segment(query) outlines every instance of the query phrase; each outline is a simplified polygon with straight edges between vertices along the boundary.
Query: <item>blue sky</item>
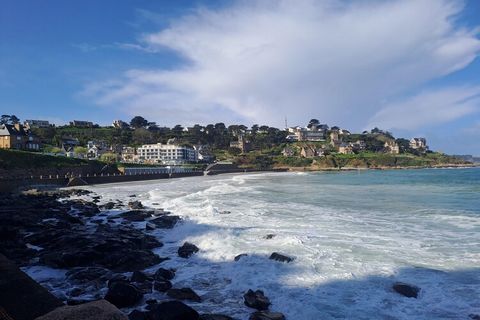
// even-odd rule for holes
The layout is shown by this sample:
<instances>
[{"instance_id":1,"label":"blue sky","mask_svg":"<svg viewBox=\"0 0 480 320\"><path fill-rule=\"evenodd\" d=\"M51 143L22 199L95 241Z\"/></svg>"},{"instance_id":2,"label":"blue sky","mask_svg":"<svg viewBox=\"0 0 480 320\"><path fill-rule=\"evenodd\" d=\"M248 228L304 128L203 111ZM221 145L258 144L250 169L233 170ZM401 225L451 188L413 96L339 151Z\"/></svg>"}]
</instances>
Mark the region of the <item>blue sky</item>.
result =
<instances>
[{"instance_id":1,"label":"blue sky","mask_svg":"<svg viewBox=\"0 0 480 320\"><path fill-rule=\"evenodd\" d=\"M286 116L290 125L302 124L312 118L358 131L375 126L391 130L398 136L426 136L432 148L451 153L471 153L480 155L480 43L480 1L431 0L405 1L290 1L284 0L260 1L92 1L42 1L0 0L0 113L15 114L21 118L47 119L57 123L86 119L107 125L115 119L129 120L137 114L163 125L225 122L251 124L256 123L282 127Z\"/></svg>"}]
</instances>

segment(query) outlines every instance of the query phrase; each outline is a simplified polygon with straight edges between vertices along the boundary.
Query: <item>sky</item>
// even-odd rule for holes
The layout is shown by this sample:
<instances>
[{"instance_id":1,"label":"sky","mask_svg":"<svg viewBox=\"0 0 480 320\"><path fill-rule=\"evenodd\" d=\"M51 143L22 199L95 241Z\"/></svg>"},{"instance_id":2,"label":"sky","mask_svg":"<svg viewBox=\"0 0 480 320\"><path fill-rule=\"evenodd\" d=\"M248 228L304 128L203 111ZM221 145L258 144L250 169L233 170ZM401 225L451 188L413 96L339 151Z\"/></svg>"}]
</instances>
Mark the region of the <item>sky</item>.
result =
<instances>
[{"instance_id":1,"label":"sky","mask_svg":"<svg viewBox=\"0 0 480 320\"><path fill-rule=\"evenodd\" d=\"M263 124L283 128L286 120L289 126L304 125L312 118L356 132L376 127L393 132L396 137L426 137L431 149L454 154L480 154L480 9L480 0L322 0L157 0L84 0L80 1L48 0L0 0L0 114L16 114L21 119L45 119L57 124L67 123L72 120L89 120L102 125L110 125L115 118L129 121L133 116L140 115L163 126L203 124L222 122L228 124Z\"/></svg>"}]
</instances>

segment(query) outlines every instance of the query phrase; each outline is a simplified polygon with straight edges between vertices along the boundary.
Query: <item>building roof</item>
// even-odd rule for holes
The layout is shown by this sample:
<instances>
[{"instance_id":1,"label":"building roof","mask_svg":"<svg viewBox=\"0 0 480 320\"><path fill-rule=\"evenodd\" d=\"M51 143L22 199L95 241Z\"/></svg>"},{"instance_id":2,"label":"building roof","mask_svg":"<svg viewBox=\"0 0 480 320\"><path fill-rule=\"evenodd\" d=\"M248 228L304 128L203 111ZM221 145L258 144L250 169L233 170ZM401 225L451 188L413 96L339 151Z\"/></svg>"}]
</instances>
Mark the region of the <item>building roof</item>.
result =
<instances>
[{"instance_id":1,"label":"building roof","mask_svg":"<svg viewBox=\"0 0 480 320\"><path fill-rule=\"evenodd\" d=\"M17 130L14 125L6 124L2 125L0 125L0 136L20 135L26 135L26 132L24 131L22 126L20 126L20 130Z\"/></svg>"}]
</instances>

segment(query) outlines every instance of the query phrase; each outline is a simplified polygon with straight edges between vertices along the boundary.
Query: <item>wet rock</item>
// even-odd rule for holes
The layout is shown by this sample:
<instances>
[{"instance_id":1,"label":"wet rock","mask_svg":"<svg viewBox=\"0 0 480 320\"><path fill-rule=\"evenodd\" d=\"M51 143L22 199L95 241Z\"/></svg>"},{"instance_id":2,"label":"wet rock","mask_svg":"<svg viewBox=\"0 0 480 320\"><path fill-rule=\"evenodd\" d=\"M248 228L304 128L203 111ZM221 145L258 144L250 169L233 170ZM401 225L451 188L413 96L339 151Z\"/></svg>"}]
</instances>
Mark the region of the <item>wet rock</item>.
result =
<instances>
[{"instance_id":1,"label":"wet rock","mask_svg":"<svg viewBox=\"0 0 480 320\"><path fill-rule=\"evenodd\" d=\"M233 318L225 315L215 314L203 314L201 315L200 316L200 320L234 320Z\"/></svg>"},{"instance_id":2,"label":"wet rock","mask_svg":"<svg viewBox=\"0 0 480 320\"><path fill-rule=\"evenodd\" d=\"M400 282L397 282L393 284L393 290L402 295L411 298L417 298L420 288L413 285L408 284Z\"/></svg>"},{"instance_id":3,"label":"wet rock","mask_svg":"<svg viewBox=\"0 0 480 320\"><path fill-rule=\"evenodd\" d=\"M271 239L272 239L277 235L273 234L267 234L264 238L268 240Z\"/></svg>"},{"instance_id":4,"label":"wet rock","mask_svg":"<svg viewBox=\"0 0 480 320\"><path fill-rule=\"evenodd\" d=\"M172 283L169 281L164 279L162 280L156 280L154 283L154 289L157 291L162 292L166 292L172 288Z\"/></svg>"},{"instance_id":5,"label":"wet rock","mask_svg":"<svg viewBox=\"0 0 480 320\"><path fill-rule=\"evenodd\" d=\"M66 278L73 283L77 283L81 284L90 282L95 280L105 282L112 277L112 273L108 269L100 267L88 267L84 268L82 267L78 267L70 270L66 272Z\"/></svg>"},{"instance_id":6,"label":"wet rock","mask_svg":"<svg viewBox=\"0 0 480 320\"><path fill-rule=\"evenodd\" d=\"M188 258L195 253L199 251L199 248L193 244L189 243L190 242L185 242L182 247L181 246L178 250L178 255L183 258Z\"/></svg>"},{"instance_id":7,"label":"wet rock","mask_svg":"<svg viewBox=\"0 0 480 320\"><path fill-rule=\"evenodd\" d=\"M255 312L250 316L249 320L285 320L285 316L281 313L277 312L261 311L257 311L259 312Z\"/></svg>"},{"instance_id":8,"label":"wet rock","mask_svg":"<svg viewBox=\"0 0 480 320\"><path fill-rule=\"evenodd\" d=\"M152 225L152 224L157 228L170 229L172 228L181 220L179 216L169 215L165 215L151 220L149 220L148 224Z\"/></svg>"},{"instance_id":9,"label":"wet rock","mask_svg":"<svg viewBox=\"0 0 480 320\"><path fill-rule=\"evenodd\" d=\"M160 268L155 272L154 279L157 280L172 280L175 276L175 271L171 269L168 269Z\"/></svg>"},{"instance_id":10,"label":"wet rock","mask_svg":"<svg viewBox=\"0 0 480 320\"><path fill-rule=\"evenodd\" d=\"M244 295L244 304L249 307L262 311L264 310L268 310L268 309L270 305L271 304L269 299L264 295L263 291L259 290L254 291L250 289Z\"/></svg>"},{"instance_id":11,"label":"wet rock","mask_svg":"<svg viewBox=\"0 0 480 320\"><path fill-rule=\"evenodd\" d=\"M143 272L139 271L134 271L130 279L131 282L137 282L141 283L150 280L152 280L152 278Z\"/></svg>"},{"instance_id":12,"label":"wet rock","mask_svg":"<svg viewBox=\"0 0 480 320\"><path fill-rule=\"evenodd\" d=\"M144 207L142 203L140 201L136 200L137 201L132 201L128 203L128 207L133 210L137 210L145 208Z\"/></svg>"},{"instance_id":13,"label":"wet rock","mask_svg":"<svg viewBox=\"0 0 480 320\"><path fill-rule=\"evenodd\" d=\"M144 221L152 216L150 211L136 210L132 210L130 211L124 212L119 215L119 217L132 222L139 222Z\"/></svg>"},{"instance_id":14,"label":"wet rock","mask_svg":"<svg viewBox=\"0 0 480 320\"><path fill-rule=\"evenodd\" d=\"M175 289L170 289L167 291L167 295L172 298L174 299L183 300L188 300L198 302L202 301L201 300L201 299L192 289L188 288L183 288L179 289L173 288Z\"/></svg>"},{"instance_id":15,"label":"wet rock","mask_svg":"<svg viewBox=\"0 0 480 320\"><path fill-rule=\"evenodd\" d=\"M179 301L169 301L155 305L148 313L148 319L151 320L199 320L199 314L195 310L183 303Z\"/></svg>"},{"instance_id":16,"label":"wet rock","mask_svg":"<svg viewBox=\"0 0 480 320\"><path fill-rule=\"evenodd\" d=\"M147 320L147 314L148 313L137 310L133 310L128 316L128 319L131 320Z\"/></svg>"},{"instance_id":17,"label":"wet rock","mask_svg":"<svg viewBox=\"0 0 480 320\"><path fill-rule=\"evenodd\" d=\"M110 285L109 289L105 297L105 299L113 304L119 308L121 308L133 306L140 302L144 294L137 288L133 285L125 282L120 281L116 281Z\"/></svg>"},{"instance_id":18,"label":"wet rock","mask_svg":"<svg viewBox=\"0 0 480 320\"><path fill-rule=\"evenodd\" d=\"M240 254L234 257L234 261L239 261L241 258L246 257L249 255L245 253L241 254Z\"/></svg>"},{"instance_id":19,"label":"wet rock","mask_svg":"<svg viewBox=\"0 0 480 320\"><path fill-rule=\"evenodd\" d=\"M108 302L104 300L100 300L74 306L66 306L58 308L54 310L49 313L38 318L35 320L66 320L64 319L73 320L93 319L100 320L127 320L128 318L119 310L114 306Z\"/></svg>"},{"instance_id":20,"label":"wet rock","mask_svg":"<svg viewBox=\"0 0 480 320\"><path fill-rule=\"evenodd\" d=\"M103 209L110 210L114 208L115 207L115 203L110 201L110 202L105 203L103 206L101 206Z\"/></svg>"},{"instance_id":21,"label":"wet rock","mask_svg":"<svg viewBox=\"0 0 480 320\"><path fill-rule=\"evenodd\" d=\"M273 252L269 258L269 259L281 262L286 262L288 263L294 260L294 259L285 255L275 252L274 253Z\"/></svg>"}]
</instances>

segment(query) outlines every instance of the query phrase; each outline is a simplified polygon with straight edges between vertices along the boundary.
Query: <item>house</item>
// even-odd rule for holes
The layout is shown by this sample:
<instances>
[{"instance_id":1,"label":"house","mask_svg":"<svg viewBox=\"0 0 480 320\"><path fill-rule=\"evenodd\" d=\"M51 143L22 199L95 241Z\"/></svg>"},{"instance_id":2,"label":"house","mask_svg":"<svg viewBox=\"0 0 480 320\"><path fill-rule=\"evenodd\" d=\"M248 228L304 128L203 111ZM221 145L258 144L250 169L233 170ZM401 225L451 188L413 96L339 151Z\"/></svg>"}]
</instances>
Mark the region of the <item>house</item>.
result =
<instances>
[{"instance_id":1,"label":"house","mask_svg":"<svg viewBox=\"0 0 480 320\"><path fill-rule=\"evenodd\" d=\"M129 124L121 120L114 120L112 124L113 127L115 128L124 129L129 127Z\"/></svg>"},{"instance_id":2,"label":"house","mask_svg":"<svg viewBox=\"0 0 480 320\"><path fill-rule=\"evenodd\" d=\"M156 144L148 144L141 147L137 149L137 153L141 162L156 163L171 164L175 165L185 163L198 161L197 151L192 148L175 144L164 144L158 143Z\"/></svg>"},{"instance_id":3,"label":"house","mask_svg":"<svg viewBox=\"0 0 480 320\"><path fill-rule=\"evenodd\" d=\"M336 147L340 145L341 143L341 141L339 137L339 131L334 129L333 128L330 132L329 136L330 138L330 144L334 147Z\"/></svg>"},{"instance_id":4,"label":"house","mask_svg":"<svg viewBox=\"0 0 480 320\"><path fill-rule=\"evenodd\" d=\"M251 150L251 146L250 142L246 140L242 134L240 134L239 136L238 134L238 139L237 141L233 141L230 143L230 147L232 148L236 148L240 149L242 153L245 153Z\"/></svg>"},{"instance_id":5,"label":"house","mask_svg":"<svg viewBox=\"0 0 480 320\"><path fill-rule=\"evenodd\" d=\"M298 126L289 128L287 130L289 133L286 138L287 141L312 141L310 142L319 141L324 141L326 136L326 132L328 129L328 125L324 124L313 124L308 127L302 127Z\"/></svg>"},{"instance_id":6,"label":"house","mask_svg":"<svg viewBox=\"0 0 480 320\"><path fill-rule=\"evenodd\" d=\"M309 146L305 146L301 148L301 152L300 153L301 157L307 158L311 158L316 156L316 151L313 147Z\"/></svg>"},{"instance_id":7,"label":"house","mask_svg":"<svg viewBox=\"0 0 480 320\"><path fill-rule=\"evenodd\" d=\"M343 154L353 154L353 148L351 144L341 143L338 148L338 153Z\"/></svg>"},{"instance_id":8,"label":"house","mask_svg":"<svg viewBox=\"0 0 480 320\"><path fill-rule=\"evenodd\" d=\"M317 148L316 151L316 156L323 156L327 154L325 149L323 148Z\"/></svg>"},{"instance_id":9,"label":"house","mask_svg":"<svg viewBox=\"0 0 480 320\"><path fill-rule=\"evenodd\" d=\"M121 161L127 163L133 163L137 162L138 158L137 156L136 149L133 147L123 147L121 151Z\"/></svg>"},{"instance_id":10,"label":"house","mask_svg":"<svg viewBox=\"0 0 480 320\"><path fill-rule=\"evenodd\" d=\"M352 146L353 150L357 152L362 151L366 149L366 142L362 140L358 140L353 143L352 142Z\"/></svg>"},{"instance_id":11,"label":"house","mask_svg":"<svg viewBox=\"0 0 480 320\"><path fill-rule=\"evenodd\" d=\"M43 120L25 120L24 123L24 127L29 130L33 128L46 128L50 127L50 125L49 121Z\"/></svg>"},{"instance_id":12,"label":"house","mask_svg":"<svg viewBox=\"0 0 480 320\"><path fill-rule=\"evenodd\" d=\"M98 159L104 154L111 151L105 141L88 141L87 144L87 158L90 159Z\"/></svg>"},{"instance_id":13,"label":"house","mask_svg":"<svg viewBox=\"0 0 480 320\"><path fill-rule=\"evenodd\" d=\"M71 152L72 154L75 147L80 145L80 143L78 139L71 137L64 137L66 138L62 138L62 148L67 154Z\"/></svg>"},{"instance_id":14,"label":"house","mask_svg":"<svg viewBox=\"0 0 480 320\"><path fill-rule=\"evenodd\" d=\"M40 141L37 137L32 134L30 130L26 130L21 124L17 123L15 124L4 124L0 126L0 149L10 149L27 150L36 151L40 150L41 145Z\"/></svg>"},{"instance_id":15,"label":"house","mask_svg":"<svg viewBox=\"0 0 480 320\"><path fill-rule=\"evenodd\" d=\"M384 146L384 150L386 153L395 154L399 154L400 152L399 145L394 141L396 140L386 140Z\"/></svg>"},{"instance_id":16,"label":"house","mask_svg":"<svg viewBox=\"0 0 480 320\"><path fill-rule=\"evenodd\" d=\"M283 149L281 153L282 153L283 156L288 157L294 156L295 154L294 150L291 148L287 147Z\"/></svg>"},{"instance_id":17,"label":"house","mask_svg":"<svg viewBox=\"0 0 480 320\"><path fill-rule=\"evenodd\" d=\"M410 144L410 148L415 149L420 151L424 151L428 150L428 147L425 138L412 138L410 141L409 146Z\"/></svg>"},{"instance_id":18,"label":"house","mask_svg":"<svg viewBox=\"0 0 480 320\"><path fill-rule=\"evenodd\" d=\"M70 122L70 126L77 127L89 128L94 126L93 122L88 121L84 121L74 120Z\"/></svg>"},{"instance_id":19,"label":"house","mask_svg":"<svg viewBox=\"0 0 480 320\"><path fill-rule=\"evenodd\" d=\"M206 146L199 145L194 147L195 151L196 149L198 161L206 163L211 163L215 160L215 156L212 152L210 148L206 147Z\"/></svg>"}]
</instances>

